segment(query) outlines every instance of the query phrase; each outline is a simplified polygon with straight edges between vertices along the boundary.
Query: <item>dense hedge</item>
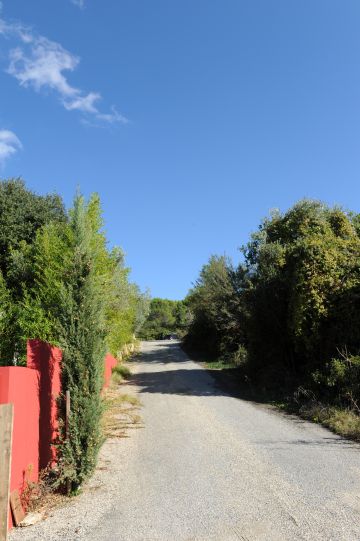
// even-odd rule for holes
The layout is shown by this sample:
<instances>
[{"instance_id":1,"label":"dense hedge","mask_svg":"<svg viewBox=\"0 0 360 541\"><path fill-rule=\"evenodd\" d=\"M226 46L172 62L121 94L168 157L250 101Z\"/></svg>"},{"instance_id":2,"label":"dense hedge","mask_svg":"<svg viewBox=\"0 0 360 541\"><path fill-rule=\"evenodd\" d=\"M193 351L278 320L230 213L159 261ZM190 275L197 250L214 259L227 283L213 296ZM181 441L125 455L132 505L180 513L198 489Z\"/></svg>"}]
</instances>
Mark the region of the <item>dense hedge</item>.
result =
<instances>
[{"instance_id":1,"label":"dense hedge","mask_svg":"<svg viewBox=\"0 0 360 541\"><path fill-rule=\"evenodd\" d=\"M246 246L242 249L243 261L236 269L227 258L213 256L203 268L197 282L188 295L187 302L195 316L185 341L187 345L212 355L233 358L242 364L248 378L264 388L294 390L301 385L315 390L318 396L326 396L328 400L354 407L360 399L359 388L357 384L360 346L360 257L359 216L336 207L331 208L320 202L303 200L285 213L275 212L263 221Z\"/></svg>"},{"instance_id":2,"label":"dense hedge","mask_svg":"<svg viewBox=\"0 0 360 541\"><path fill-rule=\"evenodd\" d=\"M93 469L100 443L99 424L102 406L100 393L104 375L104 357L107 350L116 356L125 344L133 341L134 335L143 323L147 313L149 301L128 278L129 270L125 266L121 249L108 250L99 198L95 193L87 203L80 194L75 197L72 209L66 213L59 196L41 197L28 191L22 181L14 180L0 184L0 221L4 226L2 241L4 252L0 261L0 351L2 364L23 363L27 338L38 338L59 346L63 352L62 375L62 390L71 392L70 438L65 440L62 422L59 443L59 462L57 474L57 485L70 480L74 490ZM60 397L60 408L64 414L64 396ZM12 224L19 215L19 228ZM13 198L14 191L19 199L16 205ZM26 223L31 231L31 235L27 234Z\"/></svg>"}]
</instances>

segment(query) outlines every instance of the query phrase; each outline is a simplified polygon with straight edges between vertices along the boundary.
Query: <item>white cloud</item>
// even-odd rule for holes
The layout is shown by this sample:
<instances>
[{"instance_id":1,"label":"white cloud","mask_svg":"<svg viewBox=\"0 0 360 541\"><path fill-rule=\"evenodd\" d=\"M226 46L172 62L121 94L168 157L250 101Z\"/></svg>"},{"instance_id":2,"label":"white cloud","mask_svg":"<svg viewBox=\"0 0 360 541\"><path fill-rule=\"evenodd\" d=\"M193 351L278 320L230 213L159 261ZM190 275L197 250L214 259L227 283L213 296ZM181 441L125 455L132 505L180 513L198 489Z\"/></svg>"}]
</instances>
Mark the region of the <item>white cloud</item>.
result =
<instances>
[{"instance_id":1,"label":"white cloud","mask_svg":"<svg viewBox=\"0 0 360 541\"><path fill-rule=\"evenodd\" d=\"M96 115L99 115L98 111L94 104L97 101L102 98L99 93L90 92L87 96L78 96L70 100L64 101L64 107L68 110L77 110L82 111L88 113L92 113Z\"/></svg>"},{"instance_id":2,"label":"white cloud","mask_svg":"<svg viewBox=\"0 0 360 541\"><path fill-rule=\"evenodd\" d=\"M49 90L56 92L64 108L69 111L76 110L96 118L99 122L110 123L126 123L127 119L118 113L114 106L108 114L101 111L94 104L101 99L101 94L97 92L86 93L69 83L66 72L74 71L78 67L80 60L77 56L69 52L60 44L35 33L30 29L19 23L8 23L0 18L0 34L8 38L14 38L19 42L16 47L11 49L9 53L9 64L7 72L18 80L21 86L34 88L37 92Z\"/></svg>"},{"instance_id":3,"label":"white cloud","mask_svg":"<svg viewBox=\"0 0 360 541\"><path fill-rule=\"evenodd\" d=\"M81 9L83 9L85 6L85 0L71 0L72 3L77 6Z\"/></svg>"},{"instance_id":4,"label":"white cloud","mask_svg":"<svg viewBox=\"0 0 360 541\"><path fill-rule=\"evenodd\" d=\"M9 37L14 36L20 38L21 41L25 43L30 43L34 40L30 29L26 27L20 23L14 23L8 24L4 19L0 19L0 34L4 35L5 37Z\"/></svg>"},{"instance_id":5,"label":"white cloud","mask_svg":"<svg viewBox=\"0 0 360 541\"><path fill-rule=\"evenodd\" d=\"M0 130L0 164L4 163L4 161L15 153L22 148L22 144L16 135L12 131L6 130Z\"/></svg>"},{"instance_id":6,"label":"white cloud","mask_svg":"<svg viewBox=\"0 0 360 541\"><path fill-rule=\"evenodd\" d=\"M114 106L110 109L113 112L105 114L103 113L99 113L98 112L97 117L99 120L103 120L110 123L119 123L126 124L130 121L127 118L119 113Z\"/></svg>"},{"instance_id":7,"label":"white cloud","mask_svg":"<svg viewBox=\"0 0 360 541\"><path fill-rule=\"evenodd\" d=\"M41 37L31 44L30 51L26 54L20 46L10 51L10 64L7 72L12 75L24 86L32 86L38 91L45 87L55 90L62 96L66 97L75 95L80 92L71 86L68 82L63 72L67 70L73 71L79 63L79 59L67 51L60 45L45 38Z\"/></svg>"}]
</instances>

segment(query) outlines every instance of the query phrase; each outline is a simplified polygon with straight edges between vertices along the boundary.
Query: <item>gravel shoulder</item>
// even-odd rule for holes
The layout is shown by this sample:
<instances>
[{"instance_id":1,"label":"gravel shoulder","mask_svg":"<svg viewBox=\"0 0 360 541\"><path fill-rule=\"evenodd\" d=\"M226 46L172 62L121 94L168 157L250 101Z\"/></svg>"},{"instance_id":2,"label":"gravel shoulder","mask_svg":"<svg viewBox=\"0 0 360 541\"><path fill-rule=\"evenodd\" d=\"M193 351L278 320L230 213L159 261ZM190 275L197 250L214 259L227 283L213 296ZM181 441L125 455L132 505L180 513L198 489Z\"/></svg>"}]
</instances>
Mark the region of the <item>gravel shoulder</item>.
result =
<instances>
[{"instance_id":1,"label":"gravel shoulder","mask_svg":"<svg viewBox=\"0 0 360 541\"><path fill-rule=\"evenodd\" d=\"M10 541L50 540L203 541L260 540L325 540L348 541L360 539L360 448L358 444L344 440L322 427L231 396L217 386L210 374L199 365L188 359L177 343L164 341L142 343L142 355L133 364L131 385L124 392L137 393L143 406L141 412L143 428L128 430L125 438L110 438L102 448L97 470L79 497L53 512L47 520L32 527L11 532Z\"/></svg>"}]
</instances>

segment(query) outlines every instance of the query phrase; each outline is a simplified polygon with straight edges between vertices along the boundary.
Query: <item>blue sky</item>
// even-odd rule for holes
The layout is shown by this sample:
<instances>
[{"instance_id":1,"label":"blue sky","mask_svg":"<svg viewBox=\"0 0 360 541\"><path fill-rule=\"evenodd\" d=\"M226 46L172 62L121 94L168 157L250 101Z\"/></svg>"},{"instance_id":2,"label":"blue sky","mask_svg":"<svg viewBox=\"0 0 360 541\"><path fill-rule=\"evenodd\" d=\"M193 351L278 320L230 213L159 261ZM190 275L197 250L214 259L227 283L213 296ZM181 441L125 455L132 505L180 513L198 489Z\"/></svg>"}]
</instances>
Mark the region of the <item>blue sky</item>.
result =
<instances>
[{"instance_id":1,"label":"blue sky","mask_svg":"<svg viewBox=\"0 0 360 541\"><path fill-rule=\"evenodd\" d=\"M98 190L102 200L109 242L124 247L133 278L142 288L149 287L154 297L183 298L211 253L225 253L238 260L238 250L272 207L284 210L301 197L311 197L359 211L360 182L360 4L358 0L109 0L3 0L0 21L0 177L22 176L30 187L40 193L57 191L69 206L78 185L85 195Z\"/></svg>"}]
</instances>

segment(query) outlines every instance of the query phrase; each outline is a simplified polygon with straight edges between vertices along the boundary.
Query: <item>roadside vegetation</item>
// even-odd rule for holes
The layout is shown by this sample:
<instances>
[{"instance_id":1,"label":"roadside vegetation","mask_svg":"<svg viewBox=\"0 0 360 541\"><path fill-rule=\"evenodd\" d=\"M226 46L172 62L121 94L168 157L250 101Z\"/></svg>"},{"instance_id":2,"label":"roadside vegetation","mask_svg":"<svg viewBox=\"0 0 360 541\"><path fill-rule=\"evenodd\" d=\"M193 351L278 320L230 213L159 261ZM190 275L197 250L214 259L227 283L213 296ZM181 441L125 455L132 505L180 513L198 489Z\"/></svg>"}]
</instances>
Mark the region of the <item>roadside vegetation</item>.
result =
<instances>
[{"instance_id":1,"label":"roadside vegetation","mask_svg":"<svg viewBox=\"0 0 360 541\"><path fill-rule=\"evenodd\" d=\"M129 270L125 264L123 252L118 248L109 249L103 225L102 212L98 195L94 194L86 201L80 193L75 196L72 208L67 211L59 195L40 196L28 190L22 180L13 179L0 182L0 365L22 365L26 356L26 340L36 338L60 347L63 351L62 374L62 389L71 391L71 414L69 420L69 437L65 438L64 416L65 412L65 397L61 396L59 401L61 416L55 484L59 486L70 485L72 491L76 490L95 467L98 450L102 440L100 422L103 410L102 390L104 373L104 358L106 351L119 359L125 345L133 342L147 315L149 303L148 295L141 293L138 287L129 281ZM126 369L118 368L118 372L123 377Z\"/></svg>"},{"instance_id":2,"label":"roadside vegetation","mask_svg":"<svg viewBox=\"0 0 360 541\"><path fill-rule=\"evenodd\" d=\"M190 321L190 313L189 309L184 301L179 301L157 298L153 298L150 303L149 313L147 318L139 333L139 337L144 340L156 340L163 339L167 336L171 335L175 335L180 338L184 336Z\"/></svg>"},{"instance_id":3,"label":"roadside vegetation","mask_svg":"<svg viewBox=\"0 0 360 541\"><path fill-rule=\"evenodd\" d=\"M212 256L202 269L198 279L185 301L193 316L184 343L185 348L211 363L211 367L228 371L229 377L246 386L253 396L271 400L314 421L321 422L340 434L360 439L360 216L337 207L330 207L318 201L302 200L285 213L275 211L262 222L247 244L241 249L243 257L242 263L236 267L226 256Z\"/></svg>"},{"instance_id":4,"label":"roadside vegetation","mask_svg":"<svg viewBox=\"0 0 360 541\"><path fill-rule=\"evenodd\" d=\"M106 390L103 398L104 412L101 423L101 428L102 438L117 438L126 437L128 429L133 428L142 428L141 418L139 411L141 405L139 399L133 395L123 391L122 384L126 382L131 376L131 369L125 364L118 364L112 371L111 384Z\"/></svg>"}]
</instances>

